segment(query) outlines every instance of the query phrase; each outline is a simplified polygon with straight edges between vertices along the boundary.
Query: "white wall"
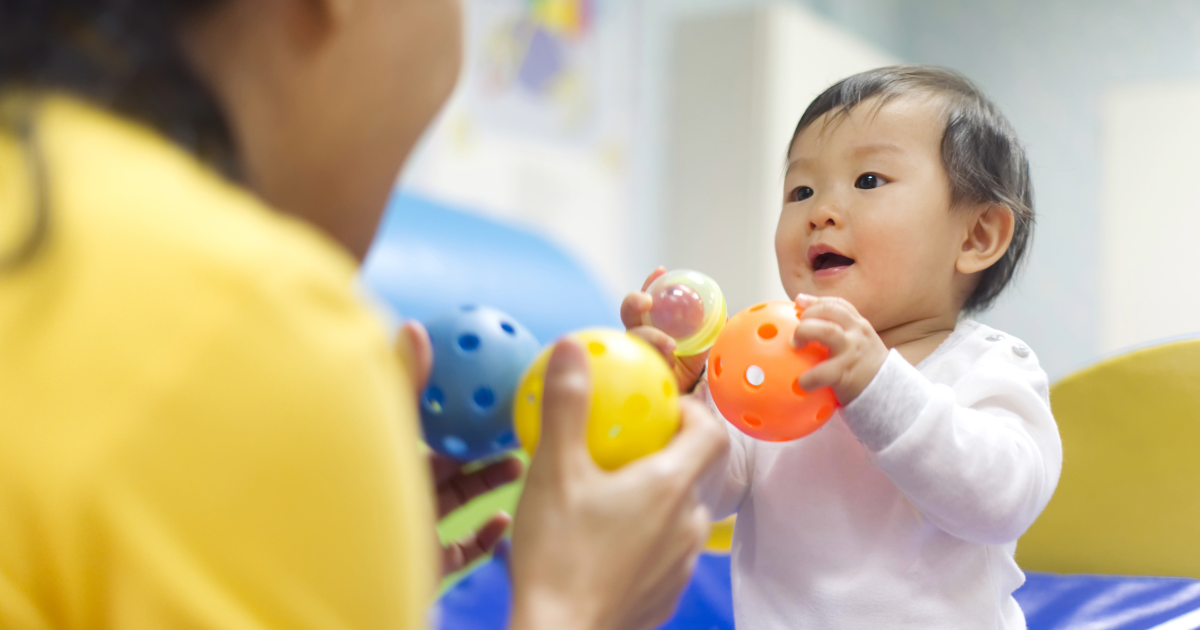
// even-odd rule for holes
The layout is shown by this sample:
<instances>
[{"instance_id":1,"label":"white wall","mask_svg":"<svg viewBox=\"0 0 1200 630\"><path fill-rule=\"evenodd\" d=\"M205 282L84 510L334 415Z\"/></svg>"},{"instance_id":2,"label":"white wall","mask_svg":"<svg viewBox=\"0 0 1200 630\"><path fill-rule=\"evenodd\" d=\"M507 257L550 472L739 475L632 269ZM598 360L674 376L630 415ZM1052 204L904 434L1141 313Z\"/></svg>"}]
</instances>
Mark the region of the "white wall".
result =
<instances>
[{"instance_id":1,"label":"white wall","mask_svg":"<svg viewBox=\"0 0 1200 630\"><path fill-rule=\"evenodd\" d=\"M1116 313L1106 300L1107 247L1104 240L1106 94L1151 83L1200 83L1200 2L1193 0L795 0L789 4L806 9L898 60L954 66L979 83L1009 116L1029 148L1039 218L1028 266L1013 288L983 320L1029 341L1052 378L1086 364L1122 340L1105 332ZM581 256L616 296L640 284L646 272L656 264L703 264L669 243L672 231L670 138L672 65L678 27L684 20L767 4L769 0L596 0L607 21L597 62L604 80L611 129L625 129L624 136L589 164L593 186L625 187L600 204L559 205L546 200L567 179L552 173L572 161L535 148L527 162L552 164L549 170L534 167L524 176L508 177L489 170L477 178L449 172L427 179L473 203L491 204L489 212L541 230ZM1167 336L1179 326L1145 325L1145 339ZM467 0L472 6L520 5L522 0ZM1196 283L1186 265L1177 264L1180 284ZM746 296L775 289L752 279ZM779 175L774 164L759 173L767 178ZM448 133L445 137L471 140L469 124L465 134ZM491 147L507 154L502 142Z\"/></svg>"},{"instance_id":2,"label":"white wall","mask_svg":"<svg viewBox=\"0 0 1200 630\"><path fill-rule=\"evenodd\" d=\"M1200 107L1200 82L1177 84L1147 84L1114 89L1103 97L1103 144L1101 246L1101 351L1110 352L1163 337L1200 333Z\"/></svg>"},{"instance_id":3,"label":"white wall","mask_svg":"<svg viewBox=\"0 0 1200 630\"><path fill-rule=\"evenodd\" d=\"M647 233L641 227L631 195L631 139L635 106L633 90L638 76L633 28L636 5L624 1L595 3L597 9L578 33L555 33L557 55L541 55L559 68L545 91L528 90L516 77L532 41L531 28L549 28L531 18L530 4L524 0L465 0L465 66L456 92L422 142L400 181L405 190L542 234L578 259L606 290L615 310L618 300L648 264L635 253L646 250ZM583 7L581 0L564 0L563 7Z\"/></svg>"},{"instance_id":4,"label":"white wall","mask_svg":"<svg viewBox=\"0 0 1200 630\"><path fill-rule=\"evenodd\" d=\"M1104 140L1106 95L1112 91L1161 82L1200 82L1200 1L1186 0L903 0L895 28L906 35L896 52L909 61L954 66L978 82L1008 116L1029 148L1038 219L1029 265L1014 288L983 321L1024 338L1038 354L1042 364L1052 378L1091 363L1109 347L1104 334L1107 256L1117 253L1104 244L1101 208L1105 205ZM1199 285L1195 271L1175 264L1181 286ZM1145 329L1143 340L1167 336L1169 330ZM1161 101L1148 109L1147 117L1172 106ZM1148 146L1129 158L1154 159Z\"/></svg>"},{"instance_id":5,"label":"white wall","mask_svg":"<svg viewBox=\"0 0 1200 630\"><path fill-rule=\"evenodd\" d=\"M788 299L781 288L773 247L775 227L781 207L784 160L793 129L809 102L836 80L864 70L895 62L888 55L799 6L777 3L727 11L680 20L668 85L667 142L663 201L665 211L664 260L668 266L696 268L714 277L722 287L732 312L766 299Z\"/></svg>"},{"instance_id":6,"label":"white wall","mask_svg":"<svg viewBox=\"0 0 1200 630\"><path fill-rule=\"evenodd\" d=\"M982 320L1028 341L1052 379L1090 363L1122 341L1108 335L1106 321L1119 316L1106 310L1106 258L1115 251L1104 242L1102 213L1106 192L1105 110L1108 94L1127 89L1136 91L1148 84L1200 83L1200 2L1191 0L795 0L844 29L907 62L943 64L958 69L982 86L1011 120L1029 149L1038 217L1031 255L1013 287ZM1181 291L1200 284L1200 273L1188 268L1188 259L1173 259ZM1153 324L1140 333L1142 341L1171 336L1180 326ZM722 6L758 6L763 0L725 0ZM1161 99L1149 111L1172 109ZM1136 153L1153 160L1149 146ZM1173 300L1157 290L1157 299ZM662 5L673 0L648 0Z\"/></svg>"}]
</instances>

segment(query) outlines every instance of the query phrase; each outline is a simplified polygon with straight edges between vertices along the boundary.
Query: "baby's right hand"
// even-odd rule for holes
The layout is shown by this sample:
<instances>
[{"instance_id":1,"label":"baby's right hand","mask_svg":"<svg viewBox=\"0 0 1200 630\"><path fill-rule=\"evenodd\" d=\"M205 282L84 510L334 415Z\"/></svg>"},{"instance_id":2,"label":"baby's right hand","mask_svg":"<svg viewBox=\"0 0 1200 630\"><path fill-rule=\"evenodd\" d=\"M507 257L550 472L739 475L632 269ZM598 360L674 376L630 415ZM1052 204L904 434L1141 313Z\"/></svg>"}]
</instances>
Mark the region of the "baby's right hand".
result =
<instances>
[{"instance_id":1,"label":"baby's right hand","mask_svg":"<svg viewBox=\"0 0 1200 630\"><path fill-rule=\"evenodd\" d=\"M644 291L658 278L667 271L661 265L649 275L644 284L641 291L629 293L624 299L621 306L621 319L628 333L638 336L652 345L660 352L672 369L676 377L678 386L682 392L691 391L698 381L703 371L708 352L685 357L677 357L674 353L676 343L674 339L659 329L643 324L643 315L649 312L653 304L651 296Z\"/></svg>"}]
</instances>

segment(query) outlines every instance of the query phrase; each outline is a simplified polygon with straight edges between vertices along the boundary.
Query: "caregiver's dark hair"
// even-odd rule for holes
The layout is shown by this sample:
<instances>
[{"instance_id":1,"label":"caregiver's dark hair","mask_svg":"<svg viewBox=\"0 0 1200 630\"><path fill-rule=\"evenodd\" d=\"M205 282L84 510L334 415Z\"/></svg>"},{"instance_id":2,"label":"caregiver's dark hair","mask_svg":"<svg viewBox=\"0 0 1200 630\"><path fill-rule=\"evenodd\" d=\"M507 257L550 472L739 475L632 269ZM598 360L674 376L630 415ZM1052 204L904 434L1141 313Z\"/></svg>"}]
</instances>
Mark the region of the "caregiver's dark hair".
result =
<instances>
[{"instance_id":1,"label":"caregiver's dark hair","mask_svg":"<svg viewBox=\"0 0 1200 630\"><path fill-rule=\"evenodd\" d=\"M212 94L199 80L186 61L179 42L180 26L183 19L214 5L221 0L0 0L0 89L25 88L62 90L87 98L107 108L148 123L208 161L227 166L232 154L228 128Z\"/></svg>"},{"instance_id":2,"label":"caregiver's dark hair","mask_svg":"<svg viewBox=\"0 0 1200 630\"><path fill-rule=\"evenodd\" d=\"M228 126L214 98L188 65L178 39L182 20L222 0L0 0L0 93L12 93L13 89L32 96L49 91L68 92L153 126L218 169L232 176L236 162ZM0 133L12 133L26 145L35 179L47 179L37 149L28 145L36 142L36 119L30 110L0 117ZM41 236L37 232L15 252L0 252L0 267L30 256ZM49 200L38 194L35 225L46 226ZM21 98L21 103L34 103L33 99Z\"/></svg>"},{"instance_id":3,"label":"caregiver's dark hair","mask_svg":"<svg viewBox=\"0 0 1200 630\"><path fill-rule=\"evenodd\" d=\"M981 274L980 281L962 307L969 312L983 311L990 307L1011 281L1030 245L1034 224L1033 194L1026 154L1011 125L995 105L970 80L950 69L927 65L900 65L881 68L854 75L835 84L816 98L803 114L792 137L792 144L801 132L830 111L841 117L863 102L874 98L879 106L902 96L917 94L931 95L942 99L945 124L941 144L942 162L951 184L952 203L956 206L990 202L1008 207L1014 215L1014 231L1011 243L1002 258Z\"/></svg>"}]
</instances>

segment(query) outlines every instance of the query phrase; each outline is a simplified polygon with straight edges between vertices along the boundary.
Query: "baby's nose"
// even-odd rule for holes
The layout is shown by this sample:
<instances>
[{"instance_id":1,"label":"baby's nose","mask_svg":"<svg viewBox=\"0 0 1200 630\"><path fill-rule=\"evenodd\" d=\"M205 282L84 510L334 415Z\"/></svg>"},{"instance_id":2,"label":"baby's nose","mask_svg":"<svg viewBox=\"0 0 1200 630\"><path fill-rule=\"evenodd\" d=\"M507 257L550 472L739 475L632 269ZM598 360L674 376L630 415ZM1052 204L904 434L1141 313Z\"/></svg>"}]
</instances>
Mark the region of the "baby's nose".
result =
<instances>
[{"instance_id":1,"label":"baby's nose","mask_svg":"<svg viewBox=\"0 0 1200 630\"><path fill-rule=\"evenodd\" d=\"M840 213L834 205L830 204L825 204L817 208L810 217L810 230L822 229L826 227L836 227L840 222Z\"/></svg>"}]
</instances>

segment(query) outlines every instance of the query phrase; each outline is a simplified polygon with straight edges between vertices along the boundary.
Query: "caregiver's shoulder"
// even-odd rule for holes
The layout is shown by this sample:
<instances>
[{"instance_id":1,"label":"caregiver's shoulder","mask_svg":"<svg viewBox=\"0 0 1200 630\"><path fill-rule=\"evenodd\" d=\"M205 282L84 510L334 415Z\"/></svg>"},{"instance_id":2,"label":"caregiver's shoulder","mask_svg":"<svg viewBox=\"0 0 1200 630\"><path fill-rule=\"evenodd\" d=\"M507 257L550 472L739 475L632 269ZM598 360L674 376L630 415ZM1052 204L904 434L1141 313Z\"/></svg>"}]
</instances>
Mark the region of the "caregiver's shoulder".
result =
<instances>
[{"instance_id":1,"label":"caregiver's shoulder","mask_svg":"<svg viewBox=\"0 0 1200 630\"><path fill-rule=\"evenodd\" d=\"M393 378L396 369L382 328L355 292L353 260L314 228L266 208L253 196L214 173L184 151L151 130L75 100L56 97L40 109L34 137L41 159L49 229L36 255L4 278L5 305L0 311L0 337L53 340L64 349L62 358L46 347L30 347L29 361L48 364L64 387L73 381L95 383L99 374L120 375L111 387L145 396L185 388L200 397L198 371L234 371L257 384L261 399L275 385L283 392L311 385L348 403L364 399L365 392L352 382L331 382L331 374L355 375L374 384L374 398L393 395L384 380Z\"/></svg>"},{"instance_id":2,"label":"caregiver's shoulder","mask_svg":"<svg viewBox=\"0 0 1200 630\"><path fill-rule=\"evenodd\" d=\"M0 627L61 605L85 625L210 626L214 619L256 619L278 627L420 627L434 572L428 483L416 457L402 458L404 444L416 453L416 424L396 422L414 408L381 330L353 294L353 264L305 226L282 219L146 130L68 101L47 106L37 125L50 226L35 256L0 276L0 391L5 393L0 428L0 528L8 533L0 544L0 573L13 577L12 597L0 598ZM11 163L20 152L9 137L0 142L0 164ZM18 207L0 196L0 211Z\"/></svg>"},{"instance_id":3,"label":"caregiver's shoulder","mask_svg":"<svg viewBox=\"0 0 1200 630\"><path fill-rule=\"evenodd\" d=\"M53 214L60 207L70 214L66 229L77 228L75 243L95 242L104 255L121 254L108 248L116 246L128 255L147 263L154 259L173 266L178 273L196 272L175 279L182 283L203 279L249 282L327 281L345 290L345 281L355 273L355 262L331 240L307 224L269 209L243 188L229 182L184 150L146 127L71 99L55 98L44 109L38 134L48 165Z\"/></svg>"}]
</instances>

